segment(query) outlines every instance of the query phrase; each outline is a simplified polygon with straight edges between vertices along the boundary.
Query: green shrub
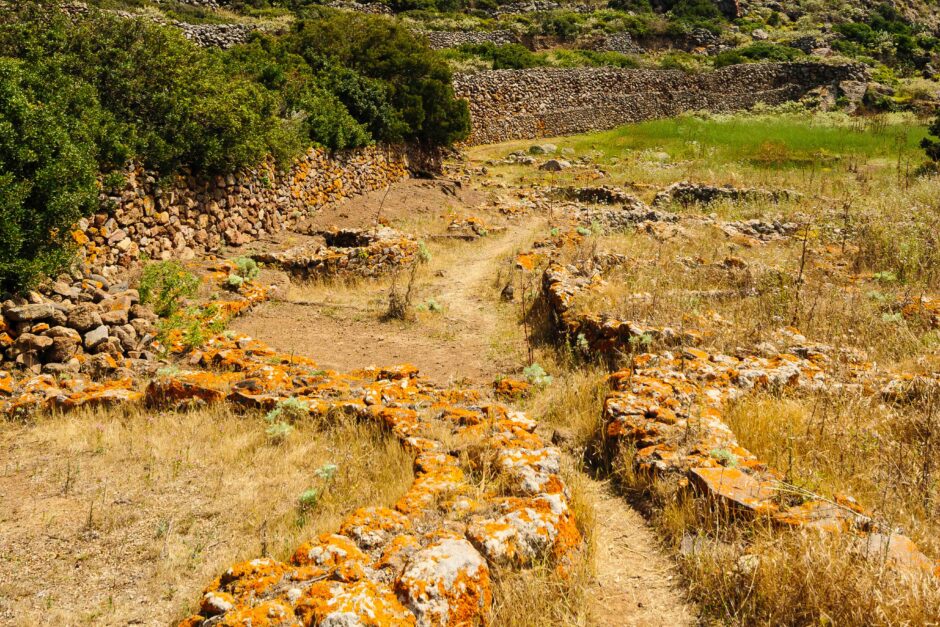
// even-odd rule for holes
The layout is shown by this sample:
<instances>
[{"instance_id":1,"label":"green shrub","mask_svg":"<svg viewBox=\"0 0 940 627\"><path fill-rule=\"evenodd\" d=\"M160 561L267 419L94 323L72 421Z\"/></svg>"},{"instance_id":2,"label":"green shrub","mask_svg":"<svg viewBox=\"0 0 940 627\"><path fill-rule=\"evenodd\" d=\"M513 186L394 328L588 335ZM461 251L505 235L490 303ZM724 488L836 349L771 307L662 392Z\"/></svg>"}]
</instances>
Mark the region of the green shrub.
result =
<instances>
[{"instance_id":1,"label":"green shrub","mask_svg":"<svg viewBox=\"0 0 940 627\"><path fill-rule=\"evenodd\" d=\"M162 317L170 317L179 311L183 299L195 297L199 287L199 279L176 261L162 261L147 265L143 271L139 287L139 292L142 303L151 305L155 312Z\"/></svg>"},{"instance_id":2,"label":"green shrub","mask_svg":"<svg viewBox=\"0 0 940 627\"><path fill-rule=\"evenodd\" d=\"M235 274L246 281L251 281L255 279L259 276L260 272L259 266L255 260L249 257L239 257L234 260L236 267Z\"/></svg>"},{"instance_id":3,"label":"green shrub","mask_svg":"<svg viewBox=\"0 0 940 627\"><path fill-rule=\"evenodd\" d=\"M523 373L527 382L538 387L546 387L552 384L553 377L547 373L541 365L537 363L532 363L532 364L524 368Z\"/></svg>"},{"instance_id":4,"label":"green shrub","mask_svg":"<svg viewBox=\"0 0 940 627\"><path fill-rule=\"evenodd\" d=\"M67 261L70 230L80 217L93 211L97 203L96 172L96 137L108 122L91 88L60 74L35 72L27 64L11 59L0 59L0 292L15 292L32 286L41 274L56 271Z\"/></svg>"},{"instance_id":5,"label":"green shrub","mask_svg":"<svg viewBox=\"0 0 940 627\"><path fill-rule=\"evenodd\" d=\"M877 6L864 22L849 22L835 25L834 29L842 38L833 42L833 47L841 53L855 57L871 56L900 68L923 70L930 61L932 53L937 50L937 39L925 33L922 26L912 24L891 4L884 3Z\"/></svg>"},{"instance_id":6,"label":"green shrub","mask_svg":"<svg viewBox=\"0 0 940 627\"><path fill-rule=\"evenodd\" d=\"M653 10L649 0L611 0L607 3L609 8L623 11L627 11L635 13L651 13Z\"/></svg>"},{"instance_id":7,"label":"green shrub","mask_svg":"<svg viewBox=\"0 0 940 627\"><path fill-rule=\"evenodd\" d=\"M556 37L561 41L565 42L574 40L578 34L580 29L575 16L568 13L550 13L543 17L541 21L540 28L542 34Z\"/></svg>"},{"instance_id":8,"label":"green shrub","mask_svg":"<svg viewBox=\"0 0 940 627\"><path fill-rule=\"evenodd\" d=\"M404 27L384 17L356 15L316 8L284 36L256 35L250 43L225 51L199 48L184 38L180 30L143 19L129 19L94 10L80 18L68 17L53 3L29 0L0 5L0 214L0 291L19 291L32 285L41 274L55 271L69 260L69 229L97 206L96 175L119 170L131 159L167 175L188 167L196 174L225 173L257 163L270 154L283 164L312 143L335 149L361 146L375 141L449 144L468 136L469 112L465 102L454 97L450 72L442 58Z\"/></svg>"},{"instance_id":9,"label":"green shrub","mask_svg":"<svg viewBox=\"0 0 940 627\"><path fill-rule=\"evenodd\" d=\"M476 44L465 44L459 47L458 51L466 55L471 55L491 61L493 69L523 69L546 65L545 60L521 45L517 44L497 45L491 42Z\"/></svg>"},{"instance_id":10,"label":"green shrub","mask_svg":"<svg viewBox=\"0 0 940 627\"><path fill-rule=\"evenodd\" d=\"M468 104L455 96L452 85L452 75L443 58L401 24L382 17L334 11L320 10L298 24L285 38L288 48L329 79L337 96L353 113L360 111L371 116L366 122L374 139L388 142L413 141L435 145L447 145L467 137L470 125ZM352 81L350 74L344 74L337 68L345 68L359 75L362 80Z\"/></svg>"},{"instance_id":11,"label":"green shrub","mask_svg":"<svg viewBox=\"0 0 940 627\"><path fill-rule=\"evenodd\" d=\"M28 2L3 17L0 27L0 55L21 59L43 72L58 71L90 86L115 121L106 136L99 137L102 161L120 166L130 155L165 173L185 165L201 171L222 172L258 162L270 151L280 121L274 114L271 99L262 87L230 75L215 54L201 49L185 39L180 31L143 20L125 19L105 13L92 13L88 18L72 21L53 9Z\"/></svg>"},{"instance_id":12,"label":"green shrub","mask_svg":"<svg viewBox=\"0 0 940 627\"><path fill-rule=\"evenodd\" d=\"M929 128L929 132L933 137L923 138L921 145L925 150L929 158L935 162L940 162L940 114L933 120Z\"/></svg>"},{"instance_id":13,"label":"green shrub","mask_svg":"<svg viewBox=\"0 0 940 627\"><path fill-rule=\"evenodd\" d=\"M767 42L756 42L743 47L722 52L714 57L714 65L719 68L730 65L763 60L769 61L784 62L792 61L806 55L801 51L797 49Z\"/></svg>"},{"instance_id":14,"label":"green shrub","mask_svg":"<svg viewBox=\"0 0 940 627\"><path fill-rule=\"evenodd\" d=\"M703 70L703 62L695 55L681 51L675 50L667 53L661 58L659 64L662 69L666 69L679 70L688 73L694 73Z\"/></svg>"}]
</instances>

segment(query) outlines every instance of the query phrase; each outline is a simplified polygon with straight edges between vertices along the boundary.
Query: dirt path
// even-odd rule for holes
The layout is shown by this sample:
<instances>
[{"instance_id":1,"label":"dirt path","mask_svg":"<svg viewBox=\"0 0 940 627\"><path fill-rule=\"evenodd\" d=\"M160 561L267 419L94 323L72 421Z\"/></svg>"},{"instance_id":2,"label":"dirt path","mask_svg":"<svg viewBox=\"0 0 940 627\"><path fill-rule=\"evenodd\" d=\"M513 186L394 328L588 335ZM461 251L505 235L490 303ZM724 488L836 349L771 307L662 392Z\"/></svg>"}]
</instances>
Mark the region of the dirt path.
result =
<instances>
[{"instance_id":1,"label":"dirt path","mask_svg":"<svg viewBox=\"0 0 940 627\"><path fill-rule=\"evenodd\" d=\"M677 627L695 624L694 613L687 604L677 586L678 574L672 561L662 553L657 539L642 516L621 497L613 493L606 482L591 481L589 485L594 501L596 519L595 536L595 582L587 597L591 602L592 625L599 627Z\"/></svg>"},{"instance_id":2,"label":"dirt path","mask_svg":"<svg viewBox=\"0 0 940 627\"><path fill-rule=\"evenodd\" d=\"M496 375L518 372L524 364L525 350L517 323L517 303L503 303L499 293L507 281L514 253L529 246L547 228L545 218L530 215L525 221L510 223L505 231L468 242L431 240L432 259L416 281L415 302L420 308L414 321L382 321L390 279L350 286L292 286L283 300L270 302L234 322L234 330L252 335L283 351L292 351L315 359L322 367L343 370L393 363L413 363L426 376L442 385L459 381L486 387ZM586 481L596 513L596 577L589 590L591 625L606 627L635 625L671 627L694 624L693 613L676 587L678 579L673 562L665 555L643 517L601 481ZM349 207L328 217L332 224L345 225L346 219L362 220L375 209ZM432 206L437 188L423 183L419 189L422 206ZM416 188L413 184L407 189L391 191L393 211ZM425 235L441 232L446 223L425 221L420 225ZM421 309L421 305L434 300L441 308L437 314ZM475 207L465 203L460 209L473 212Z\"/></svg>"},{"instance_id":3,"label":"dirt path","mask_svg":"<svg viewBox=\"0 0 940 627\"><path fill-rule=\"evenodd\" d=\"M427 377L441 384L464 381L487 386L497 375L517 372L524 347L513 345L513 305L502 303L496 279L501 267L506 278L514 253L528 246L544 226L544 220L536 216L524 223L470 242L451 240L440 242L430 240L431 262L419 271L414 294L415 318L406 322L381 320L386 308L391 277L350 286L292 286L285 297L265 304L233 322L232 329L255 337L280 350L309 356L326 368L344 370L393 363L413 363ZM440 233L446 228L446 219L422 227ZM344 215L359 216L364 210L350 209ZM430 311L430 302L440 307L438 312ZM404 272L398 284L408 282ZM462 206L465 211L473 211L473 206ZM395 189L389 197L401 195ZM423 187L425 197L431 193Z\"/></svg>"}]
</instances>

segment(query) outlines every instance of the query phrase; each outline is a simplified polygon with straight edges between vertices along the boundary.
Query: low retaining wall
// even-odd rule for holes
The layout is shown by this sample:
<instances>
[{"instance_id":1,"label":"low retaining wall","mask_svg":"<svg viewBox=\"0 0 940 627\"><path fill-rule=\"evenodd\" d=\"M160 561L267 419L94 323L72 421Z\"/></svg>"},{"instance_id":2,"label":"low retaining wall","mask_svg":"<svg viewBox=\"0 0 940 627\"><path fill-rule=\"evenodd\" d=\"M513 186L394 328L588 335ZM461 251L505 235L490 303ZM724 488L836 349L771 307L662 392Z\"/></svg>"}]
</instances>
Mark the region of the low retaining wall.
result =
<instances>
[{"instance_id":1,"label":"low retaining wall","mask_svg":"<svg viewBox=\"0 0 940 627\"><path fill-rule=\"evenodd\" d=\"M672 116L694 110L729 112L748 109L759 103L774 105L799 99L815 88L826 86L839 87L840 83L867 81L867 72L861 65L831 65L816 63L768 64L737 65L706 73L690 74L675 70L640 70L601 68L498 70L454 76L457 95L469 101L473 125L470 144L495 143L510 140L557 136L612 128L626 123Z\"/></svg>"},{"instance_id":2,"label":"low retaining wall","mask_svg":"<svg viewBox=\"0 0 940 627\"><path fill-rule=\"evenodd\" d=\"M466 44L492 43L496 45L503 45L520 43L520 39L513 31L507 30L479 31L435 31L415 31L417 35L422 35L428 39L431 48L438 49L456 48Z\"/></svg>"},{"instance_id":3,"label":"low retaining wall","mask_svg":"<svg viewBox=\"0 0 940 627\"><path fill-rule=\"evenodd\" d=\"M383 187L408 175L408 157L404 150L377 146L364 149L330 154L323 150L311 149L287 171L280 172L270 163L225 177L203 178L181 175L161 187L154 175L137 168L129 170L125 187L118 195L102 195L103 211L80 222L73 236L84 249L86 262L111 274L119 268L133 266L143 254L152 259L192 258L199 254L219 251L223 246L243 244L289 227L312 211L355 195Z\"/></svg>"}]
</instances>

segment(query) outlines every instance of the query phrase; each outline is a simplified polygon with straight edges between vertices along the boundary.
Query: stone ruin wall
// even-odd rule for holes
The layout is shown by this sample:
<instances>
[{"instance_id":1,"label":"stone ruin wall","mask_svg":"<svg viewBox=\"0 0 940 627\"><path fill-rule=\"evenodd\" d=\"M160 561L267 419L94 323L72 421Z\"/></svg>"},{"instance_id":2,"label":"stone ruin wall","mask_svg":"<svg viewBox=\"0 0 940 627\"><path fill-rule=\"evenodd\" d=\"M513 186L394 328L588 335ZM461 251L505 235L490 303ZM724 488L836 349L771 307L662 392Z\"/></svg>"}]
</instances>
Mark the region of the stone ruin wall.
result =
<instances>
[{"instance_id":1,"label":"stone ruin wall","mask_svg":"<svg viewBox=\"0 0 940 627\"><path fill-rule=\"evenodd\" d=\"M101 195L102 211L80 222L74 236L90 265L112 275L135 264L144 256L151 259L191 259L201 254L217 252L225 246L243 244L290 227L316 209L387 185L408 176L409 154L401 149L375 145L364 149L331 153L312 148L287 171L278 171L272 162L231 175L208 178L180 175L167 184L137 166L126 173L126 184L119 193Z\"/></svg>"},{"instance_id":2,"label":"stone ruin wall","mask_svg":"<svg viewBox=\"0 0 940 627\"><path fill-rule=\"evenodd\" d=\"M521 43L520 39L512 30L474 31L437 31L433 30L423 31L417 30L416 34L426 37L432 49L439 49L456 48L466 44L492 43L498 46Z\"/></svg>"},{"instance_id":3,"label":"stone ruin wall","mask_svg":"<svg viewBox=\"0 0 940 627\"><path fill-rule=\"evenodd\" d=\"M608 129L627 123L672 116L691 111L732 112L751 108L759 103L774 105L799 99L818 87L833 87L840 91L844 83L861 83L867 81L866 69L858 65L830 65L810 62L786 64L755 64L735 65L711 72L691 74L676 70L642 70L603 68L497 70L454 76L457 95L469 101L473 127L469 143L477 145L519 139L532 139Z\"/></svg>"}]
</instances>

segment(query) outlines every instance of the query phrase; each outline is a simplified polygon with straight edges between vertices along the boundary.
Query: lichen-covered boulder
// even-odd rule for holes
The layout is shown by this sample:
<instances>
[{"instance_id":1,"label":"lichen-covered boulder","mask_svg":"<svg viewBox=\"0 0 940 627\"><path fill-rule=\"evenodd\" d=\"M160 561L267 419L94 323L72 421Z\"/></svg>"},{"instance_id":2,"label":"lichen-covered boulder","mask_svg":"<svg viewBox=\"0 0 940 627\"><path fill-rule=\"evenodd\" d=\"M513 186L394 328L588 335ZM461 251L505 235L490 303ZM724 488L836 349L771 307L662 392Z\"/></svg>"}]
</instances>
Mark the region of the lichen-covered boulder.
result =
<instances>
[{"instance_id":1,"label":"lichen-covered boulder","mask_svg":"<svg viewBox=\"0 0 940 627\"><path fill-rule=\"evenodd\" d=\"M383 545L391 538L411 530L411 521L401 513L384 507L368 507L358 509L345 519L339 530L341 534L348 536L354 540L363 548L367 550Z\"/></svg>"},{"instance_id":2,"label":"lichen-covered boulder","mask_svg":"<svg viewBox=\"0 0 940 627\"><path fill-rule=\"evenodd\" d=\"M529 498L507 498L499 506L495 516L475 520L468 528L467 536L493 564L527 566L549 558L566 569L581 544L581 536L565 498L560 493Z\"/></svg>"},{"instance_id":3,"label":"lichen-covered boulder","mask_svg":"<svg viewBox=\"0 0 940 627\"><path fill-rule=\"evenodd\" d=\"M418 627L467 625L485 623L492 601L492 591L487 563L471 543L462 538L446 537L435 542L415 554L397 581L395 587L400 600L416 615Z\"/></svg>"},{"instance_id":4,"label":"lichen-covered boulder","mask_svg":"<svg viewBox=\"0 0 940 627\"><path fill-rule=\"evenodd\" d=\"M414 626L416 622L414 615L405 608L388 587L366 580L349 583L333 581L322 581L314 583L297 602L295 613L305 626L331 627L401 627Z\"/></svg>"},{"instance_id":5,"label":"lichen-covered boulder","mask_svg":"<svg viewBox=\"0 0 940 627\"><path fill-rule=\"evenodd\" d=\"M291 564L300 566L313 565L330 572L331 576L342 581L354 581L365 578L370 559L350 538L337 534L322 534L315 542L302 544L295 552L291 560Z\"/></svg>"}]
</instances>

